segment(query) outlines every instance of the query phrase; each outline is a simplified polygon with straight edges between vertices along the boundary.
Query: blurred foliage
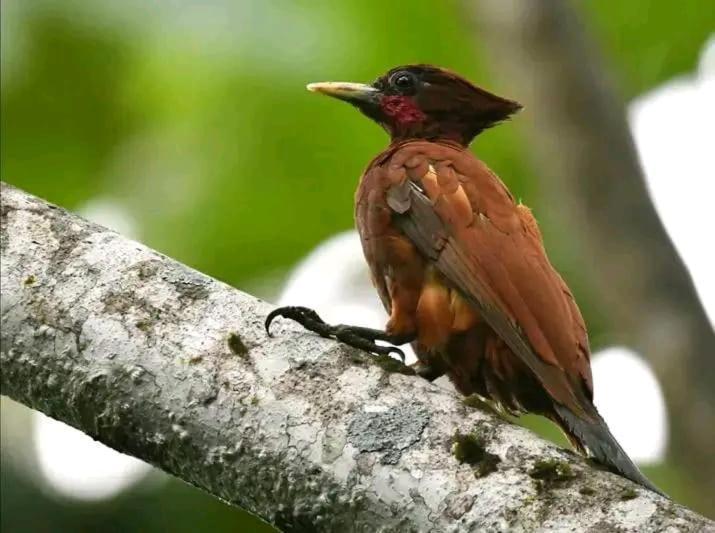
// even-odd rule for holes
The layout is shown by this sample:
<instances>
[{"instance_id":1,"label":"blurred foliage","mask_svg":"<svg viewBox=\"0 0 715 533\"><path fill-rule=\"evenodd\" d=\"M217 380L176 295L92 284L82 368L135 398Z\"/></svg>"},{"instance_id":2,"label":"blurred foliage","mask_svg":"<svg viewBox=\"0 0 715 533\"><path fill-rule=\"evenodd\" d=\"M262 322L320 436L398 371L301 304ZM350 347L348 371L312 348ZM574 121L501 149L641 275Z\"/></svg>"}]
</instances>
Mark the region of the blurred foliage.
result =
<instances>
[{"instance_id":1,"label":"blurred foliage","mask_svg":"<svg viewBox=\"0 0 715 533\"><path fill-rule=\"evenodd\" d=\"M712 2L705 0L684 0L676 4L657 0L639 0L627 2L579 2L589 30L594 32L610 66L615 70L614 76L618 81L626 98L634 97L677 75L682 75L692 71L699 53L705 41L715 30L715 9Z\"/></svg>"},{"instance_id":2,"label":"blurred foliage","mask_svg":"<svg viewBox=\"0 0 715 533\"><path fill-rule=\"evenodd\" d=\"M484 67L483 51L460 15L457 1L416 0L409 3L368 0L321 1L217 0L211 2L123 0L8 0L2 2L1 179L72 210L93 198L111 199L124 207L137 224L141 241L207 273L242 288L261 288L264 296L272 296L286 270L323 238L352 226L352 194L363 167L388 141L382 132L349 107L305 92L304 83L329 79L370 80L398 63L428 62L450 67L496 92L513 97L519 92L494 85ZM674 76L693 70L698 52L715 25L712 0L685 0L677 3L652 0L578 3L625 97L632 97ZM155 496L131 495L99 507L72 507L74 516L64 521L70 507L49 501L3 467L3 529L16 531L20 514L38 521L32 531L81 530L252 530L254 526L211 499L174 482ZM474 148L523 200L539 210L547 208L524 153L525 140L513 125L504 125L482 136ZM556 261L579 293L579 277L566 252L558 247ZM583 305L597 343L606 336L587 300ZM546 243L564 241L566 229L547 227ZM171 522L157 521L157 513L169 513Z\"/></svg>"}]
</instances>

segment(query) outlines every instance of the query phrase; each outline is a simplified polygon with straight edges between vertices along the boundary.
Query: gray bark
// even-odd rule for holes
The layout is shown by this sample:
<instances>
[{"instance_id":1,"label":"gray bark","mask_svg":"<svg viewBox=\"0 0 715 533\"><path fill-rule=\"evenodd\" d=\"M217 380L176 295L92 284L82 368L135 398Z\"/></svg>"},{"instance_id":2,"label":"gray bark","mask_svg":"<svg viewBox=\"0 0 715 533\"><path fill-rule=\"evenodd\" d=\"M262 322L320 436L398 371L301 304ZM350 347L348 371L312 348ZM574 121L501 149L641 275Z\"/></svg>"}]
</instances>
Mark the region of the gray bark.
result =
<instances>
[{"instance_id":1,"label":"gray bark","mask_svg":"<svg viewBox=\"0 0 715 533\"><path fill-rule=\"evenodd\" d=\"M2 282L1 393L67 423L118 450L144 460L287 531L506 531L715 531L715 524L683 507L596 467L522 429L473 407L451 393L418 378L395 371L398 367L282 323L275 325L276 337L268 339L261 326L270 306L115 233L81 219L3 183L1 248Z\"/></svg>"},{"instance_id":2,"label":"gray bark","mask_svg":"<svg viewBox=\"0 0 715 533\"><path fill-rule=\"evenodd\" d=\"M651 362L665 393L670 416L669 462L683 469L703 494L715 494L715 464L712 460L712 447L715 442L715 335L695 292L689 273L674 248L652 204L627 125L624 104L572 4L566 0L481 0L463 3L475 26L479 49L486 47L495 72L512 88L512 95L525 105L524 115L516 121L526 127L545 195L559 202L549 202L549 210L536 216L557 218L552 223L569 228L584 276L592 283L593 295L607 312L612 340L634 348Z\"/></svg>"}]
</instances>

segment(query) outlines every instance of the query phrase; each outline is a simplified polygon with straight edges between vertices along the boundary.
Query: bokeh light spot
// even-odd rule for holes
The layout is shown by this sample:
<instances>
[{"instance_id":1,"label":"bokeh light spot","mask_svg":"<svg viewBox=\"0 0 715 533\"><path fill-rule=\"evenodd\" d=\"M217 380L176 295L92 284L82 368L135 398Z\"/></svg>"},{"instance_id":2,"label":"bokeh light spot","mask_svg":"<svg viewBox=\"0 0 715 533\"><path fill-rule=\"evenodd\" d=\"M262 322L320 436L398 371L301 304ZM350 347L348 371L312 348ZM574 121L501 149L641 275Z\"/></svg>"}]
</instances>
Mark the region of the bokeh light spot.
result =
<instances>
[{"instance_id":1,"label":"bokeh light spot","mask_svg":"<svg viewBox=\"0 0 715 533\"><path fill-rule=\"evenodd\" d=\"M151 470L151 466L139 460L120 453L107 447L81 432L65 424L50 418L39 412L33 412L33 441L39 470L48 488L54 493L66 498L88 501L97 501L110 498L141 481Z\"/></svg>"},{"instance_id":2,"label":"bokeh light spot","mask_svg":"<svg viewBox=\"0 0 715 533\"><path fill-rule=\"evenodd\" d=\"M634 461L647 464L662 461L666 450L668 430L666 406L661 387L649 364L637 354L626 347L617 346L601 350L592 356L592 367L596 406L619 443Z\"/></svg>"}]
</instances>

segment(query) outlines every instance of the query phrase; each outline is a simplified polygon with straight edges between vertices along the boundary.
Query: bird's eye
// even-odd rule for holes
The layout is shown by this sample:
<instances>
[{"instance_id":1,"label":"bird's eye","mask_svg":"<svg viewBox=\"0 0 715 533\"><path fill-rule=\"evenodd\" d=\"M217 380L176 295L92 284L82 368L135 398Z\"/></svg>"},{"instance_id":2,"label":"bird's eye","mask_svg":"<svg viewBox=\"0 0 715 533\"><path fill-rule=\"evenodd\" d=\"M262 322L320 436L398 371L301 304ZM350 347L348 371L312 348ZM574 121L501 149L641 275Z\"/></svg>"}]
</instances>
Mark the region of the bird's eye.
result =
<instances>
[{"instance_id":1,"label":"bird's eye","mask_svg":"<svg viewBox=\"0 0 715 533\"><path fill-rule=\"evenodd\" d=\"M396 73L392 76L390 80L390 84L397 89L402 91L408 90L414 88L416 84L416 80L414 75L409 72L404 71Z\"/></svg>"}]
</instances>

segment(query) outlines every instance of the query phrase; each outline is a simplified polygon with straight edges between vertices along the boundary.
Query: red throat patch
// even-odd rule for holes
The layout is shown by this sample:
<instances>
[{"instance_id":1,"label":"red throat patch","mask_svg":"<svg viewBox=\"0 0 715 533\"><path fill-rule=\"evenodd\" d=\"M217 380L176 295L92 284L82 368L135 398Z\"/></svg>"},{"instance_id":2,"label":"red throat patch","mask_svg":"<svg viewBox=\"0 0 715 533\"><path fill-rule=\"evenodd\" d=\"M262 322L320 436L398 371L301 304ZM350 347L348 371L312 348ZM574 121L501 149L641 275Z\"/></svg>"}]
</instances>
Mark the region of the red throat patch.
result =
<instances>
[{"instance_id":1,"label":"red throat patch","mask_svg":"<svg viewBox=\"0 0 715 533\"><path fill-rule=\"evenodd\" d=\"M395 95L382 97L380 104L384 114L394 119L399 125L407 125L421 122L427 117L419 108L411 98L404 96Z\"/></svg>"}]
</instances>

